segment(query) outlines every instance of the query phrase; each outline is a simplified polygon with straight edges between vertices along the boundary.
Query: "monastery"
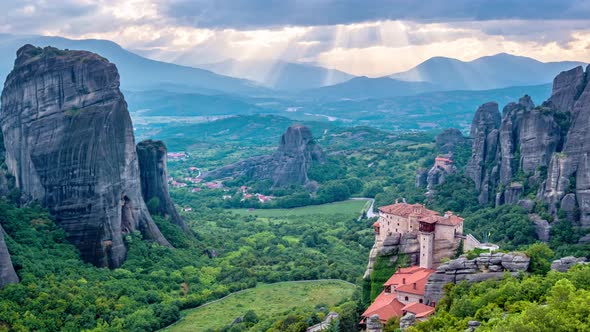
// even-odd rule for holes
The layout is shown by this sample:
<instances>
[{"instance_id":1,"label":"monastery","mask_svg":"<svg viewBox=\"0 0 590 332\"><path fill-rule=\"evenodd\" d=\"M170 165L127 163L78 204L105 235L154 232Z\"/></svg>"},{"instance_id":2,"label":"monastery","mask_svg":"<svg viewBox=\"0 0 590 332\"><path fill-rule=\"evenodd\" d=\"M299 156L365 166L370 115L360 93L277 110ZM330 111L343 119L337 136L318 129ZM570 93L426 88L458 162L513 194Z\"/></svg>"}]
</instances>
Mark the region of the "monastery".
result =
<instances>
[{"instance_id":1,"label":"monastery","mask_svg":"<svg viewBox=\"0 0 590 332\"><path fill-rule=\"evenodd\" d=\"M455 252L461 240L464 239L463 234L463 218L455 215L451 212L447 212L442 216L435 211L430 210L420 204L397 203L397 199L395 204L381 207L379 209L379 219L373 224L376 238L374 249L378 250L389 237L402 235L412 233L417 235L419 246L419 266L425 268L430 269L437 266L442 258L451 257Z\"/></svg>"}]
</instances>

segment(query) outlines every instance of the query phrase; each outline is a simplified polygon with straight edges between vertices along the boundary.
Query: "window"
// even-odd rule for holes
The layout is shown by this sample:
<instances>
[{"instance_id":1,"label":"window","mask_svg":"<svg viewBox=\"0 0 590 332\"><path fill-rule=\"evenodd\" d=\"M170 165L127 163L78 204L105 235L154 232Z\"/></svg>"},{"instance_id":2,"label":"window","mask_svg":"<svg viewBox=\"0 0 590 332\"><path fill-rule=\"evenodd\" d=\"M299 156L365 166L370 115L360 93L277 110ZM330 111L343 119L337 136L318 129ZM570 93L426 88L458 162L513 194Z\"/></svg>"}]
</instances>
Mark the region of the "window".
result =
<instances>
[{"instance_id":1,"label":"window","mask_svg":"<svg viewBox=\"0 0 590 332\"><path fill-rule=\"evenodd\" d=\"M423 303L423 299L419 299L419 303Z\"/></svg>"},{"instance_id":2,"label":"window","mask_svg":"<svg viewBox=\"0 0 590 332\"><path fill-rule=\"evenodd\" d=\"M405 301L408 301L409 300L408 296L405 296Z\"/></svg>"}]
</instances>

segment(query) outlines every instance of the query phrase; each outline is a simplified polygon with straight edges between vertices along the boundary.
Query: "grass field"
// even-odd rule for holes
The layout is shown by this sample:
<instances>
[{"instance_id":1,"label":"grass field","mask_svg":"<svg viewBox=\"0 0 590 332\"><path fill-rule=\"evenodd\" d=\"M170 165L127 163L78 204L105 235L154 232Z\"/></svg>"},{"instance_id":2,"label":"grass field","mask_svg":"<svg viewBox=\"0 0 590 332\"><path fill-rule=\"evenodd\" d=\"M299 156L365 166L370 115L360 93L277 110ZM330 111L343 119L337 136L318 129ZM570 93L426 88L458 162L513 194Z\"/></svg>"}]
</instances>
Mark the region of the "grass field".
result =
<instances>
[{"instance_id":1,"label":"grass field","mask_svg":"<svg viewBox=\"0 0 590 332\"><path fill-rule=\"evenodd\" d=\"M273 217L296 216L301 216L319 214L348 214L352 216L358 216L368 202L364 200L348 200L346 201L318 205L314 205L289 209L256 209L251 211L247 209L229 209L229 211L242 215L250 215L264 218Z\"/></svg>"},{"instance_id":2,"label":"grass field","mask_svg":"<svg viewBox=\"0 0 590 332\"><path fill-rule=\"evenodd\" d=\"M317 304L322 304L330 307L351 296L355 288L354 285L338 281L312 281L310 282L285 282L273 284L264 284L231 296L210 304L182 312L183 318L176 324L164 330L172 332L193 332L206 331L210 329L220 328L229 324L237 317L241 317L249 310L253 310L261 320L269 318L277 320L291 313L294 309L313 310Z\"/></svg>"}]
</instances>

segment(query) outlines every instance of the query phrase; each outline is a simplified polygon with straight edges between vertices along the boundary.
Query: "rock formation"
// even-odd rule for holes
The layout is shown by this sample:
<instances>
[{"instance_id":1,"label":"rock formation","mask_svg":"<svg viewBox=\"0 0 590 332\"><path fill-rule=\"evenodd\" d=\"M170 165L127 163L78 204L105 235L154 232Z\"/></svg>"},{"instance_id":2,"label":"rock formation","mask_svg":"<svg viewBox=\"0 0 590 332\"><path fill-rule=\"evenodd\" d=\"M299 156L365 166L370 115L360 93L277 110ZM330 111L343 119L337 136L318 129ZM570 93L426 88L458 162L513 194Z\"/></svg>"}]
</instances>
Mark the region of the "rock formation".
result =
<instances>
[{"instance_id":1,"label":"rock formation","mask_svg":"<svg viewBox=\"0 0 590 332\"><path fill-rule=\"evenodd\" d=\"M12 264L11 257L8 251L4 238L4 231L0 225L0 288L1 288L8 284L13 283L18 283L19 279L15 272L14 268Z\"/></svg>"},{"instance_id":2,"label":"rock formation","mask_svg":"<svg viewBox=\"0 0 590 332\"><path fill-rule=\"evenodd\" d=\"M566 272L573 266L579 264L588 264L587 262L587 258L583 257L577 258L573 256L568 256L553 261L551 265L551 270L553 270L561 272Z\"/></svg>"},{"instance_id":3,"label":"rock formation","mask_svg":"<svg viewBox=\"0 0 590 332\"><path fill-rule=\"evenodd\" d=\"M461 132L461 131L455 128L450 128L444 130L435 137L435 144L437 148L438 153L441 154L454 153L457 148L465 144L467 140L466 139Z\"/></svg>"},{"instance_id":4,"label":"rock formation","mask_svg":"<svg viewBox=\"0 0 590 332\"><path fill-rule=\"evenodd\" d=\"M427 191L427 195L432 195L435 191L435 187L444 183L447 176L456 172L458 168L453 164L452 159L453 155L457 149L466 146L467 140L458 129L450 128L452 129L447 129L440 133L435 138L435 144L437 148L438 157L435 160L433 167L428 170L421 168L416 171L416 187L421 188L426 187Z\"/></svg>"},{"instance_id":5,"label":"rock formation","mask_svg":"<svg viewBox=\"0 0 590 332\"><path fill-rule=\"evenodd\" d=\"M451 283L457 283L464 280L468 282L478 282L490 279L498 279L502 277L505 271L507 271L515 275L519 272L528 270L530 258L523 254L517 253L482 253L477 258L470 260L463 256L457 259L448 262L439 266L433 274L429 278L425 288L425 300L426 304L437 303L442 298L444 291L444 285Z\"/></svg>"},{"instance_id":6,"label":"rock formation","mask_svg":"<svg viewBox=\"0 0 590 332\"><path fill-rule=\"evenodd\" d=\"M162 141L146 140L137 144L137 151L141 182L142 195L145 202L147 203L154 199L158 204L150 208L152 213L156 213L169 218L175 224L182 228L185 232L190 233L190 230L179 215L170 197L168 188L167 175L167 165L166 161L167 155L167 150L165 145Z\"/></svg>"},{"instance_id":7,"label":"rock formation","mask_svg":"<svg viewBox=\"0 0 590 332\"><path fill-rule=\"evenodd\" d=\"M403 235L400 233L393 233L380 243L375 242L370 252L368 265L363 277L365 280L369 280L377 256L388 256L392 262L396 261L399 254L408 257L410 265L419 265L420 251L420 245L417 233L404 233Z\"/></svg>"},{"instance_id":8,"label":"rock formation","mask_svg":"<svg viewBox=\"0 0 590 332\"><path fill-rule=\"evenodd\" d=\"M585 73L581 66L561 73L554 79L552 96L540 106L536 107L527 95L521 98L518 103L510 103L504 108L501 120L495 104L489 103L482 106L477 112L472 124L471 135L473 140L472 153L466 172L475 182L480 204L488 204L495 192L497 205L518 203L524 195L533 195L548 204L549 212L557 218L564 217L557 212L563 211L567 219L582 227L590 227L590 124L590 87L588 83L590 68Z\"/></svg>"},{"instance_id":9,"label":"rock formation","mask_svg":"<svg viewBox=\"0 0 590 332\"><path fill-rule=\"evenodd\" d=\"M480 193L477 200L482 204L488 203L491 187L496 186L493 180L499 172L498 168L495 164L499 130L501 119L497 103L491 102L482 105L477 110L471 126L470 136L473 140L472 145L472 155L466 167L466 175L475 181L476 190Z\"/></svg>"},{"instance_id":10,"label":"rock formation","mask_svg":"<svg viewBox=\"0 0 590 332\"><path fill-rule=\"evenodd\" d=\"M404 316L400 318L400 329L401 331L405 331L411 327L412 326L416 324L416 318L414 314L409 312L404 315Z\"/></svg>"},{"instance_id":11,"label":"rock formation","mask_svg":"<svg viewBox=\"0 0 590 332\"><path fill-rule=\"evenodd\" d=\"M314 141L311 131L305 126L296 125L288 128L286 132L281 136L278 149L271 155L254 157L220 168L204 174L204 177L215 178L221 178L230 176L235 177L244 177L250 179L271 179L273 187L282 187L295 184L302 185L308 185L310 182L307 173L314 162L323 163L325 160L325 156L322 150Z\"/></svg>"},{"instance_id":12,"label":"rock formation","mask_svg":"<svg viewBox=\"0 0 590 332\"><path fill-rule=\"evenodd\" d=\"M18 50L14 67L6 80L2 94L0 119L6 150L6 164L22 194L22 202L40 201L54 215L56 223L66 231L68 239L78 248L83 259L98 266L118 267L124 261L127 251L123 236L136 230L140 231L145 239L169 246L152 219L142 198L138 164L131 121L124 98L119 89L119 76L115 65L91 52L62 50L50 47L42 48L26 45Z\"/></svg>"}]
</instances>

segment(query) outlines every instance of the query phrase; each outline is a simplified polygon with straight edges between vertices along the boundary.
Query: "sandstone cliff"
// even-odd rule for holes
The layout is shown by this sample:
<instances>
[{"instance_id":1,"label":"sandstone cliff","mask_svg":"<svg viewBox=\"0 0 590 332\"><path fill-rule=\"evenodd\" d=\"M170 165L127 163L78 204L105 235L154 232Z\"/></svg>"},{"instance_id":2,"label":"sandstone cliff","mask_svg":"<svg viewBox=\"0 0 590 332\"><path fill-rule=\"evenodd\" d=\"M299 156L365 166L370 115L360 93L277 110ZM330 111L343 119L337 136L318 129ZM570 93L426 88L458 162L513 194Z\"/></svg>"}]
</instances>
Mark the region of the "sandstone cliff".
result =
<instances>
[{"instance_id":1,"label":"sandstone cliff","mask_svg":"<svg viewBox=\"0 0 590 332\"><path fill-rule=\"evenodd\" d=\"M287 130L281 137L278 148L272 155L253 157L212 171L204 174L204 177L217 178L221 178L230 176L235 177L244 177L250 179L271 179L273 187L282 187L295 184L303 185L307 185L310 181L307 174L313 162L321 163L325 161L325 156L322 150L314 141L311 131L307 127L298 125L287 128Z\"/></svg>"},{"instance_id":2,"label":"sandstone cliff","mask_svg":"<svg viewBox=\"0 0 590 332\"><path fill-rule=\"evenodd\" d=\"M119 76L115 65L91 52L60 50L51 47L39 48L25 44L18 52L14 67L6 80L2 94L0 119L6 150L6 164L22 194L23 203L39 201L50 210L59 226L65 230L70 241L78 248L83 259L98 266L119 267L126 257L125 235L136 230L140 231L145 239L152 240L164 245L169 245L152 220L142 198L138 164L131 121L124 98L119 89Z\"/></svg>"},{"instance_id":3,"label":"sandstone cliff","mask_svg":"<svg viewBox=\"0 0 590 332\"><path fill-rule=\"evenodd\" d=\"M15 283L19 282L18 276L16 275L4 238L4 231L0 225L0 289L6 285L11 283Z\"/></svg>"},{"instance_id":4,"label":"sandstone cliff","mask_svg":"<svg viewBox=\"0 0 590 332\"><path fill-rule=\"evenodd\" d=\"M167 150L165 145L162 141L146 140L139 143L136 148L137 152L140 172L142 195L145 202L155 199L158 205L150 208L155 210L151 213L156 213L169 218L175 224L182 228L185 232L190 233L190 230L179 215L170 197L168 188L167 175L167 165L166 161L167 155Z\"/></svg>"},{"instance_id":5,"label":"sandstone cliff","mask_svg":"<svg viewBox=\"0 0 590 332\"><path fill-rule=\"evenodd\" d=\"M551 97L540 106L536 107L527 95L521 98L518 103L510 103L504 108L501 120L497 108L486 104L479 109L472 123L471 134L473 139L472 154L466 174L474 180L478 191L480 204L487 204L495 196L496 205L517 203L525 195L535 195L538 199L548 203L549 210L556 218L561 210L569 220L577 222L581 226L590 228L590 162L588 158L590 151L590 88L587 84L590 70L578 67L561 73L555 78Z\"/></svg>"}]
</instances>

